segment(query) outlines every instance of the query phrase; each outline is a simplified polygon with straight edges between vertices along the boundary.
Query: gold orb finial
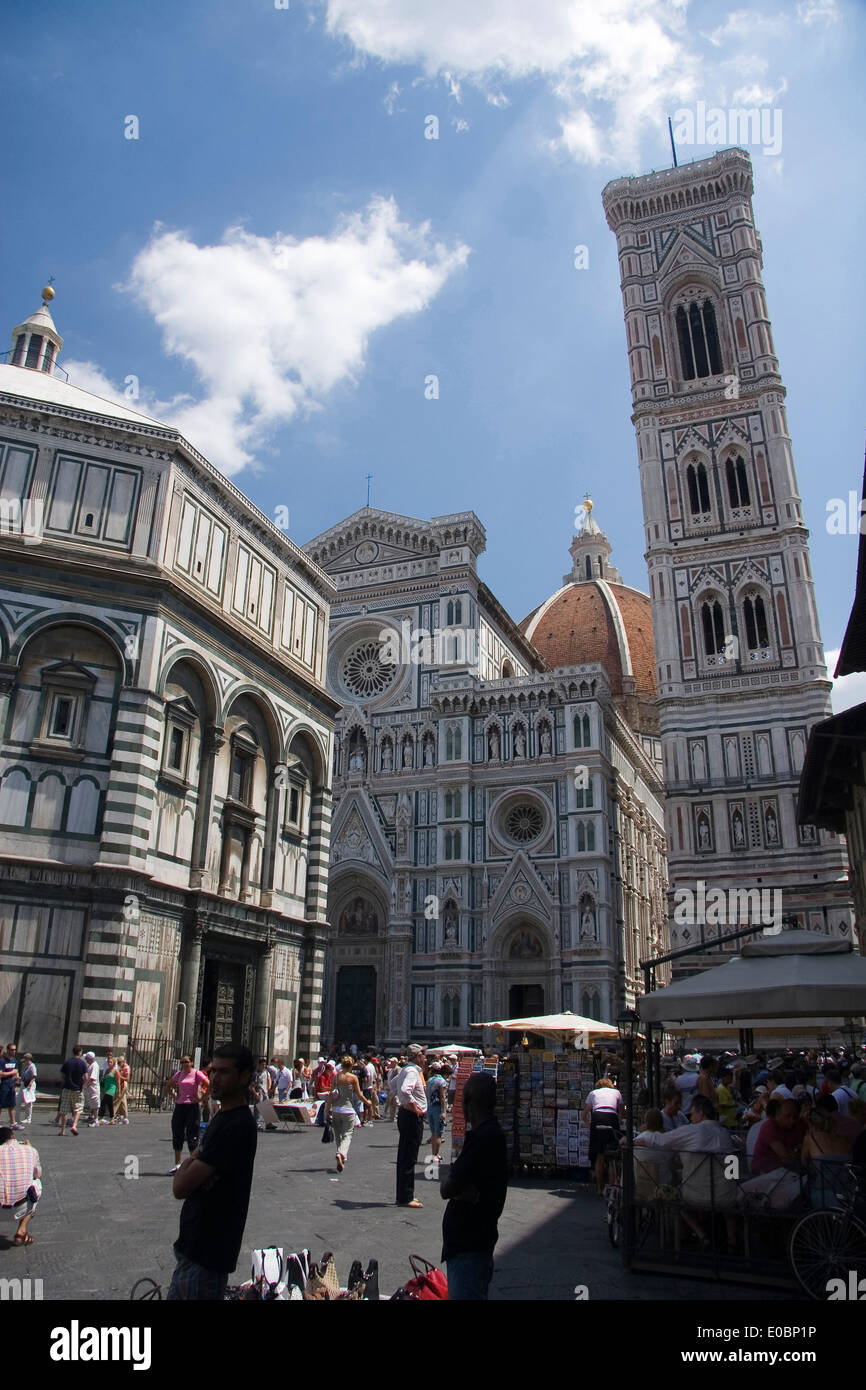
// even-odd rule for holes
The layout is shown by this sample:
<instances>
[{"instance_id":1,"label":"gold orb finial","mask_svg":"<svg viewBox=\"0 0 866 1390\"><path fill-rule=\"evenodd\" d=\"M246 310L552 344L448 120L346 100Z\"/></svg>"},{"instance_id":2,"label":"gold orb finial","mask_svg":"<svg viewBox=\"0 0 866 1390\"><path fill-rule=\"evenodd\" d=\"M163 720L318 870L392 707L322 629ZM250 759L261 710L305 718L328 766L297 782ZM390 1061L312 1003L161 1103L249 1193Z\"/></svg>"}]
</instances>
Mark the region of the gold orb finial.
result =
<instances>
[{"instance_id":1,"label":"gold orb finial","mask_svg":"<svg viewBox=\"0 0 866 1390\"><path fill-rule=\"evenodd\" d=\"M593 501L588 492L584 496L584 508L587 514L590 514L594 505Z\"/></svg>"},{"instance_id":2,"label":"gold orb finial","mask_svg":"<svg viewBox=\"0 0 866 1390\"><path fill-rule=\"evenodd\" d=\"M53 300L55 296L55 292L49 283L44 286L41 292L41 297L44 303L48 303Z\"/></svg>"}]
</instances>

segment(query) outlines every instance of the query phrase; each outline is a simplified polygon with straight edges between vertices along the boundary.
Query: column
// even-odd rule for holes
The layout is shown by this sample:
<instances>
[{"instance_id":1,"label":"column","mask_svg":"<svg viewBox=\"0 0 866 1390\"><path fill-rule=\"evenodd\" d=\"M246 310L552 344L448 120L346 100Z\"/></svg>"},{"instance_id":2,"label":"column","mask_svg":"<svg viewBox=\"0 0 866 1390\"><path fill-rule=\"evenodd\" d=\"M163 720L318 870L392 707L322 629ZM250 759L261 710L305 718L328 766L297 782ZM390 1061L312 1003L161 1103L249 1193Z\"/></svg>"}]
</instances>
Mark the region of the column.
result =
<instances>
[{"instance_id":1,"label":"column","mask_svg":"<svg viewBox=\"0 0 866 1390\"><path fill-rule=\"evenodd\" d=\"M273 989L273 969L275 936L270 933L262 945L257 962L257 967L252 1037L253 1049L255 1056L269 1054L271 1033L271 1008Z\"/></svg>"},{"instance_id":2,"label":"column","mask_svg":"<svg viewBox=\"0 0 866 1390\"><path fill-rule=\"evenodd\" d=\"M319 1054L322 1026L321 1012L323 995L327 923L306 923L301 972L301 987L297 1031L297 1054L308 1058Z\"/></svg>"},{"instance_id":3,"label":"column","mask_svg":"<svg viewBox=\"0 0 866 1390\"><path fill-rule=\"evenodd\" d=\"M184 951L182 965L179 1000L186 1008L183 1042L196 1036L198 1020L196 1016L202 953L202 943L206 928L204 921L197 915L193 922L184 930Z\"/></svg>"},{"instance_id":4,"label":"column","mask_svg":"<svg viewBox=\"0 0 866 1390\"><path fill-rule=\"evenodd\" d=\"M210 723L204 728L200 762L198 799L193 837L193 848L190 873L190 888L200 888L207 862L207 852L216 758L225 741L225 735L222 727Z\"/></svg>"}]
</instances>

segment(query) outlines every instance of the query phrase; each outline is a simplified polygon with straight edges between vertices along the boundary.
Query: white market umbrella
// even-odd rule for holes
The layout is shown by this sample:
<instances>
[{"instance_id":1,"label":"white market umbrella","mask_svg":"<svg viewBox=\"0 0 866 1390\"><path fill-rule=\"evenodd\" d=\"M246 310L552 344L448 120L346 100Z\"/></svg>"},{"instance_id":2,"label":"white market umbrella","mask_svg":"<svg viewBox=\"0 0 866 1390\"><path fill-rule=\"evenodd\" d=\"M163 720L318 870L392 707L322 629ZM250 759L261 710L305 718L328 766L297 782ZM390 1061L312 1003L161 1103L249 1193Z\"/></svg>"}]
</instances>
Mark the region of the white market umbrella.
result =
<instances>
[{"instance_id":1,"label":"white market umbrella","mask_svg":"<svg viewBox=\"0 0 866 1390\"><path fill-rule=\"evenodd\" d=\"M531 1032L543 1035L562 1035L586 1034L601 1038L618 1036L618 1031L615 1026L571 1013L567 1011L563 1013L540 1016L508 1019L469 1025L474 1028L493 1028L503 1030Z\"/></svg>"},{"instance_id":2,"label":"white market umbrella","mask_svg":"<svg viewBox=\"0 0 866 1390\"><path fill-rule=\"evenodd\" d=\"M643 1023L729 1022L783 1019L812 1019L817 1021L863 1015L866 1010L866 959L853 951L851 942L814 932L794 930L759 938L742 946L740 956L640 998L637 1005Z\"/></svg>"},{"instance_id":3,"label":"white market umbrella","mask_svg":"<svg viewBox=\"0 0 866 1390\"><path fill-rule=\"evenodd\" d=\"M426 1052L428 1056L442 1054L468 1054L477 1055L480 1049L462 1045L440 1045L435 1047L427 1048Z\"/></svg>"}]
</instances>

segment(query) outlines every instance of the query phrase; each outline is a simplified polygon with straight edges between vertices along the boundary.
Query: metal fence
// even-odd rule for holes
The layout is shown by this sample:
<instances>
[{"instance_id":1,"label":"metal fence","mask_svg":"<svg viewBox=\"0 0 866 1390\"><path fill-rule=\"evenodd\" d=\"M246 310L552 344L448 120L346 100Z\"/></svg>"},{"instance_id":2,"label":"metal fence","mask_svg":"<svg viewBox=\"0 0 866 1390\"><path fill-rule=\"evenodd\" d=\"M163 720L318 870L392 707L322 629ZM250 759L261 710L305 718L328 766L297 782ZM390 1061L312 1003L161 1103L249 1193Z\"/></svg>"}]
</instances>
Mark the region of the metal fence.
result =
<instances>
[{"instance_id":1,"label":"metal fence","mask_svg":"<svg viewBox=\"0 0 866 1390\"><path fill-rule=\"evenodd\" d=\"M170 1108L171 1098L166 1083L180 1067L180 1058L186 1054L193 1055L194 1049L191 1043L164 1037L139 1037L130 1039L126 1055L130 1070L128 1093L128 1104L136 1110L157 1110Z\"/></svg>"}]
</instances>

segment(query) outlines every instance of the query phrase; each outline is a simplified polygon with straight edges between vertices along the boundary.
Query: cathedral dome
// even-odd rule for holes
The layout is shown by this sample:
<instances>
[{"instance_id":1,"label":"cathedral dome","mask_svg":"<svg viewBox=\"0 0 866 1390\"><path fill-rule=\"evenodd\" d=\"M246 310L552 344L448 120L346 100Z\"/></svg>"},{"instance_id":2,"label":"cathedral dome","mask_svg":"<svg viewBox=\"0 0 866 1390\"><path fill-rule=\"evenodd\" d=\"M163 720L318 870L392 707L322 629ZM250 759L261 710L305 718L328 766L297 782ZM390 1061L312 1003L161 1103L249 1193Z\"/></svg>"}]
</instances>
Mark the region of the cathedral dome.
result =
<instances>
[{"instance_id":1,"label":"cathedral dome","mask_svg":"<svg viewBox=\"0 0 866 1390\"><path fill-rule=\"evenodd\" d=\"M632 724L644 728L653 723L650 704L657 696L651 604L650 596L622 583L618 572L609 564L610 544L592 516L592 502L587 498L583 523L571 547L573 572L563 577L563 586L523 620L519 627L551 669L597 662L605 668L615 702L627 705L623 712Z\"/></svg>"}]
</instances>

